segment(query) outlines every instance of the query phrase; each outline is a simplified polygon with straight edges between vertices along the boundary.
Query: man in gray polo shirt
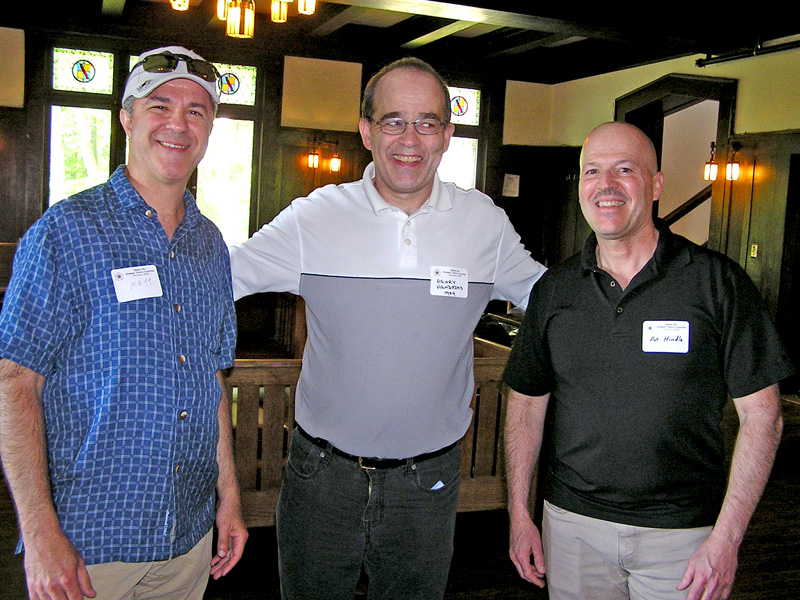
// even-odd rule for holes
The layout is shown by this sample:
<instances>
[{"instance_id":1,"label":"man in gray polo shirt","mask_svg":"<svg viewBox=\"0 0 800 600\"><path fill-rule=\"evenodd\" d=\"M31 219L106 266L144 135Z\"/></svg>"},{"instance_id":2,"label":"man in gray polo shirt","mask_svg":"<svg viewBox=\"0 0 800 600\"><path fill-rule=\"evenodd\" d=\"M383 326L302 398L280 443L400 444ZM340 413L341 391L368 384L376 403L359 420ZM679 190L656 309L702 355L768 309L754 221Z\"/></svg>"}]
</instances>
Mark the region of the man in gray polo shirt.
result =
<instances>
[{"instance_id":1,"label":"man in gray polo shirt","mask_svg":"<svg viewBox=\"0 0 800 600\"><path fill-rule=\"evenodd\" d=\"M276 515L283 598L353 599L362 566L369 575L370 599L442 598L451 557L459 481L459 440L469 426L474 383L472 334L488 301L496 297L522 306L544 268L530 257L503 211L477 190L466 191L440 181L435 173L452 135L447 84L429 65L413 58L387 66L367 83L359 126L364 144L374 156L361 181L322 188L296 201L245 243L231 250L235 298L262 291L288 291L304 297L309 335L297 392L295 430Z\"/></svg>"}]
</instances>

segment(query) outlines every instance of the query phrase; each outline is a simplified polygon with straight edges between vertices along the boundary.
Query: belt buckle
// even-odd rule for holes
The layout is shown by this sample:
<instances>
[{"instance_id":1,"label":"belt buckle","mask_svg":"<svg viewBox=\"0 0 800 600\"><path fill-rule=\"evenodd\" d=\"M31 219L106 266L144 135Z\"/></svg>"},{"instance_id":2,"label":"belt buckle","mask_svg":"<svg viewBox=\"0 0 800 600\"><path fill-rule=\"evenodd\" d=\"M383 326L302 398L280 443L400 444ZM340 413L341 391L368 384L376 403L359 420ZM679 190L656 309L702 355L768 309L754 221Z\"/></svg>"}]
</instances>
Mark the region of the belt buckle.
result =
<instances>
[{"instance_id":1,"label":"belt buckle","mask_svg":"<svg viewBox=\"0 0 800 600\"><path fill-rule=\"evenodd\" d=\"M364 470L374 470L377 468L375 467L370 467L365 465L362 461L363 456L358 458L358 466Z\"/></svg>"}]
</instances>

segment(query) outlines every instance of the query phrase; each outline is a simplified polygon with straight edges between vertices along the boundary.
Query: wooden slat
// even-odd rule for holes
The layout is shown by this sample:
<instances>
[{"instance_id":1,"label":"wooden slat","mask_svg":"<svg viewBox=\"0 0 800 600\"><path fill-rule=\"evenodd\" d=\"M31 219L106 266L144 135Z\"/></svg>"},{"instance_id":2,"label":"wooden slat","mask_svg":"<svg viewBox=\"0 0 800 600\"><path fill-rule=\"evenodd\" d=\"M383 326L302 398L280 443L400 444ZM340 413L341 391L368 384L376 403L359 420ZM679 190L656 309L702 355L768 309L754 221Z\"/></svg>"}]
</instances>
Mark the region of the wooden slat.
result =
<instances>
[{"instance_id":1,"label":"wooden slat","mask_svg":"<svg viewBox=\"0 0 800 600\"><path fill-rule=\"evenodd\" d=\"M480 399L474 456L475 456L475 463L473 471L473 477L486 476L492 476L494 471L496 451L499 407L500 382L491 380L480 382Z\"/></svg>"},{"instance_id":2,"label":"wooden slat","mask_svg":"<svg viewBox=\"0 0 800 600\"><path fill-rule=\"evenodd\" d=\"M237 406L237 421L234 453L236 464L236 470L240 485L243 490L257 490L258 466L257 461L258 453L259 413L259 386L255 384L238 385Z\"/></svg>"},{"instance_id":3,"label":"wooden slat","mask_svg":"<svg viewBox=\"0 0 800 600\"><path fill-rule=\"evenodd\" d=\"M263 426L262 431L262 469L261 490L271 487L280 485L284 464L284 427L285 385L281 384L264 386Z\"/></svg>"}]
</instances>

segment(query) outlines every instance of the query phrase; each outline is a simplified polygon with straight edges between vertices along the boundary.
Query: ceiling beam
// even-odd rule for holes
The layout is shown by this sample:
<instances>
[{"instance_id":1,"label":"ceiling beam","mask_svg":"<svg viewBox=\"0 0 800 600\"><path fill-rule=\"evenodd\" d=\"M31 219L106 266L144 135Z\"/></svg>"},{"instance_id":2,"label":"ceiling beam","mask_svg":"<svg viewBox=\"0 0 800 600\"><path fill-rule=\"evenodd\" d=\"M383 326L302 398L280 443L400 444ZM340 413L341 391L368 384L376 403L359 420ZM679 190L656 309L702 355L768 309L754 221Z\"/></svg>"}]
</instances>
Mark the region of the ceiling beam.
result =
<instances>
[{"instance_id":1,"label":"ceiling beam","mask_svg":"<svg viewBox=\"0 0 800 600\"><path fill-rule=\"evenodd\" d=\"M414 49L433 42L476 25L476 23L471 21L458 21L410 41L401 45L402 48L409 49Z\"/></svg>"}]
</instances>

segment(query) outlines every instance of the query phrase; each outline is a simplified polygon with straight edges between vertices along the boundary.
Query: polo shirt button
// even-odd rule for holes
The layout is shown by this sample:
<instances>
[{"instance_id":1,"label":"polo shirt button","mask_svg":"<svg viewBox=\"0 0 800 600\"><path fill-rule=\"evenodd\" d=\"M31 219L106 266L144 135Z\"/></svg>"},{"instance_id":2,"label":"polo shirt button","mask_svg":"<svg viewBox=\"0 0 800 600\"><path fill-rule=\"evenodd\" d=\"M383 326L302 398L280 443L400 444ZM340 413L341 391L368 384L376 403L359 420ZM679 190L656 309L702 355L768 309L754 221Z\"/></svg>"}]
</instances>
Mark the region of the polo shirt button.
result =
<instances>
[{"instance_id":1,"label":"polo shirt button","mask_svg":"<svg viewBox=\"0 0 800 600\"><path fill-rule=\"evenodd\" d=\"M185 410L184 410L180 412L179 416L181 420L185 420L187 418L188 414L189 413Z\"/></svg>"},{"instance_id":2,"label":"polo shirt button","mask_svg":"<svg viewBox=\"0 0 800 600\"><path fill-rule=\"evenodd\" d=\"M407 222L406 220L405 226L407 227L411 227L412 223L409 219Z\"/></svg>"},{"instance_id":3,"label":"polo shirt button","mask_svg":"<svg viewBox=\"0 0 800 600\"><path fill-rule=\"evenodd\" d=\"M184 354L183 356L182 354L178 356L178 361L183 364L184 363L186 362L186 358Z\"/></svg>"},{"instance_id":4,"label":"polo shirt button","mask_svg":"<svg viewBox=\"0 0 800 600\"><path fill-rule=\"evenodd\" d=\"M411 240L409 239L405 239L405 243L406 245L410 245L411 244Z\"/></svg>"},{"instance_id":5,"label":"polo shirt button","mask_svg":"<svg viewBox=\"0 0 800 600\"><path fill-rule=\"evenodd\" d=\"M617 307L616 311L619 315L620 314L624 312L624 308L622 307Z\"/></svg>"},{"instance_id":6,"label":"polo shirt button","mask_svg":"<svg viewBox=\"0 0 800 600\"><path fill-rule=\"evenodd\" d=\"M149 209L145 212L146 217L151 218L152 218L153 214L153 211Z\"/></svg>"},{"instance_id":7,"label":"polo shirt button","mask_svg":"<svg viewBox=\"0 0 800 600\"><path fill-rule=\"evenodd\" d=\"M616 287L616 283L615 281L611 281L609 285L613 288L614 287Z\"/></svg>"}]
</instances>

